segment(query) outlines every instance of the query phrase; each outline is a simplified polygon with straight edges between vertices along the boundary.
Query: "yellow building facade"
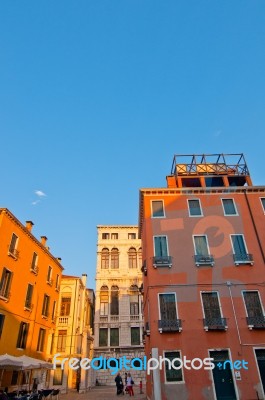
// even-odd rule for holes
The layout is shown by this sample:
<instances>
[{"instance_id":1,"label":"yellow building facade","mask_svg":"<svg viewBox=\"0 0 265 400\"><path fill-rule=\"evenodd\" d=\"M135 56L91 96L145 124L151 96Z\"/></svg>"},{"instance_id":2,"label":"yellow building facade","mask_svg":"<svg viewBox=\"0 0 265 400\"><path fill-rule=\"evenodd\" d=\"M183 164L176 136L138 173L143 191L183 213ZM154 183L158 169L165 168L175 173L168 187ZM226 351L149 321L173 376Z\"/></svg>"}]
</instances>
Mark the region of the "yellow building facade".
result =
<instances>
[{"instance_id":1,"label":"yellow building facade","mask_svg":"<svg viewBox=\"0 0 265 400\"><path fill-rule=\"evenodd\" d=\"M50 338L50 352L49 359L54 363L55 369L51 371L50 386L59 389L61 393L66 393L70 390L76 390L80 393L86 392L91 386L91 370L86 370L82 368L74 369L69 368L69 363L67 360L62 366L62 360L66 358L70 359L75 358L81 361L84 358L92 359L93 355L93 326L94 304L94 290L86 288L87 275L83 274L81 278L76 276L63 275L61 280L59 301L55 328Z\"/></svg>"}]
</instances>

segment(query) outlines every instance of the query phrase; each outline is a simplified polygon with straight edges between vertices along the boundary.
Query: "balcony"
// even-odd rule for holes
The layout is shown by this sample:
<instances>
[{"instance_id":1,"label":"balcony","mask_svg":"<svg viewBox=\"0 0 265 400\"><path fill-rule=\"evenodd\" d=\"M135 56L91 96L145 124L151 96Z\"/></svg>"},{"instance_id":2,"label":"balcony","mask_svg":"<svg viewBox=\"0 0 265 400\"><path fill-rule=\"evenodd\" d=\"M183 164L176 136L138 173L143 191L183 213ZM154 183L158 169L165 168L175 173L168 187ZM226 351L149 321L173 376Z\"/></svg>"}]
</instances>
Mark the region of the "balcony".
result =
<instances>
[{"instance_id":1,"label":"balcony","mask_svg":"<svg viewBox=\"0 0 265 400\"><path fill-rule=\"evenodd\" d=\"M64 326L68 325L69 317L67 316L60 316L62 317L58 317L58 325L66 325Z\"/></svg>"},{"instance_id":2,"label":"balcony","mask_svg":"<svg viewBox=\"0 0 265 400\"><path fill-rule=\"evenodd\" d=\"M227 323L226 318L217 317L215 318L204 318L203 321L204 329L206 332L210 330L227 330Z\"/></svg>"},{"instance_id":3,"label":"balcony","mask_svg":"<svg viewBox=\"0 0 265 400\"><path fill-rule=\"evenodd\" d=\"M31 265L30 272L31 272L36 275L38 275L39 269L40 268L36 265L32 266Z\"/></svg>"},{"instance_id":4,"label":"balcony","mask_svg":"<svg viewBox=\"0 0 265 400\"><path fill-rule=\"evenodd\" d=\"M119 315L110 315L110 322L118 322L119 320Z\"/></svg>"},{"instance_id":5,"label":"balcony","mask_svg":"<svg viewBox=\"0 0 265 400\"><path fill-rule=\"evenodd\" d=\"M140 316L138 315L130 315L130 321L137 321L137 323L140 319Z\"/></svg>"},{"instance_id":6,"label":"balcony","mask_svg":"<svg viewBox=\"0 0 265 400\"><path fill-rule=\"evenodd\" d=\"M100 315L100 322L108 322L108 315Z\"/></svg>"},{"instance_id":7,"label":"balcony","mask_svg":"<svg viewBox=\"0 0 265 400\"><path fill-rule=\"evenodd\" d=\"M250 330L255 329L265 329L265 317L261 315L261 316L248 317L246 318L248 327Z\"/></svg>"},{"instance_id":8,"label":"balcony","mask_svg":"<svg viewBox=\"0 0 265 400\"><path fill-rule=\"evenodd\" d=\"M172 266L172 256L156 256L154 257L153 258L153 266L154 268L161 267L167 267L171 268Z\"/></svg>"},{"instance_id":9,"label":"balcony","mask_svg":"<svg viewBox=\"0 0 265 400\"><path fill-rule=\"evenodd\" d=\"M17 249L13 248L9 248L8 255L10 256L16 260L17 260L19 255L19 251Z\"/></svg>"},{"instance_id":10,"label":"balcony","mask_svg":"<svg viewBox=\"0 0 265 400\"><path fill-rule=\"evenodd\" d=\"M175 319L173 320L158 320L158 329L160 333L165 332L181 332L182 330L182 321L179 319Z\"/></svg>"},{"instance_id":11,"label":"balcony","mask_svg":"<svg viewBox=\"0 0 265 400\"><path fill-rule=\"evenodd\" d=\"M202 266L209 266L209 265L213 267L214 265L214 259L213 255L194 255L195 263L197 267Z\"/></svg>"},{"instance_id":12,"label":"balcony","mask_svg":"<svg viewBox=\"0 0 265 400\"><path fill-rule=\"evenodd\" d=\"M235 253L237 254L233 254L234 261L236 266L240 265L241 264L248 264L253 265L254 263L253 256L252 254L244 253Z\"/></svg>"}]
</instances>

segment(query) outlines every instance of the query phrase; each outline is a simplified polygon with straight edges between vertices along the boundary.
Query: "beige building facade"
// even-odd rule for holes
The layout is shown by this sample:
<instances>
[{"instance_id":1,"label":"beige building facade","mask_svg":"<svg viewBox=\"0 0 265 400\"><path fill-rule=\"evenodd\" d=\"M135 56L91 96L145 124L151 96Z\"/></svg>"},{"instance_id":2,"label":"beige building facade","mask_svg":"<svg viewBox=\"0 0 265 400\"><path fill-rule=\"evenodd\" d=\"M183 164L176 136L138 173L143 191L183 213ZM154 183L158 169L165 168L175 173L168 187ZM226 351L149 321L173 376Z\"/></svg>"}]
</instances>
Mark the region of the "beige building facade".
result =
<instances>
[{"instance_id":1,"label":"beige building facade","mask_svg":"<svg viewBox=\"0 0 265 400\"><path fill-rule=\"evenodd\" d=\"M120 365L120 359L134 360L134 365L139 369L144 356L142 336L143 332L142 301L141 289L142 281L142 256L141 241L138 237L138 226L103 226L98 226L96 285L95 320L95 332L94 355L95 359L101 357L107 360L107 368L100 364L102 360L98 360L98 369L93 371L95 383L102 385L115 385L114 379L116 374L116 367ZM145 372L140 370L131 370L135 384L138 385L145 380ZM123 378L126 371L124 366L119 369Z\"/></svg>"},{"instance_id":2,"label":"beige building facade","mask_svg":"<svg viewBox=\"0 0 265 400\"><path fill-rule=\"evenodd\" d=\"M51 373L50 382L50 387L58 388L62 393L66 393L70 390L75 389L81 393L86 392L92 385L91 379L92 379L90 370L82 368L74 369L69 368L69 361L65 362L62 369L62 360L65 358L76 358L80 361L85 358L91 359L93 354L93 326L94 304L94 290L86 288L87 280L87 275L83 274L81 278L76 276L63 275L61 281L59 297L59 302L57 311L56 326L50 336L48 350L50 354L50 359L56 367ZM56 361L54 357L56 354Z\"/></svg>"}]
</instances>

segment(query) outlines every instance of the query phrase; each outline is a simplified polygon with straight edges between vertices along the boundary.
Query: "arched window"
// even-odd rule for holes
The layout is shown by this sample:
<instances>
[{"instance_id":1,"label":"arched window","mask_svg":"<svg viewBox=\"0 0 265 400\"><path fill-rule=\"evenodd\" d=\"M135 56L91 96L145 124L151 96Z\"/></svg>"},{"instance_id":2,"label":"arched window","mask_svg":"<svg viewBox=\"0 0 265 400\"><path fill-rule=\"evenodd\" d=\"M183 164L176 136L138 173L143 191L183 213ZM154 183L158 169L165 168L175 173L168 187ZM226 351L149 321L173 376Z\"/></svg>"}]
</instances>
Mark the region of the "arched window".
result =
<instances>
[{"instance_id":1,"label":"arched window","mask_svg":"<svg viewBox=\"0 0 265 400\"><path fill-rule=\"evenodd\" d=\"M108 314L108 309L109 295L109 291L108 286L105 285L101 287L100 292L100 316L107 316Z\"/></svg>"},{"instance_id":2,"label":"arched window","mask_svg":"<svg viewBox=\"0 0 265 400\"><path fill-rule=\"evenodd\" d=\"M111 251L111 268L114 269L118 269L119 267L119 252L117 248L113 248Z\"/></svg>"},{"instance_id":3,"label":"arched window","mask_svg":"<svg viewBox=\"0 0 265 400\"><path fill-rule=\"evenodd\" d=\"M130 288L130 315L133 316L139 316L139 290L137 285L131 285Z\"/></svg>"},{"instance_id":4,"label":"arched window","mask_svg":"<svg viewBox=\"0 0 265 400\"><path fill-rule=\"evenodd\" d=\"M135 248L130 248L128 253L129 263L129 268L137 268L137 253Z\"/></svg>"},{"instance_id":5,"label":"arched window","mask_svg":"<svg viewBox=\"0 0 265 400\"><path fill-rule=\"evenodd\" d=\"M119 315L119 290L118 286L112 286L111 289L111 299L110 314L113 315Z\"/></svg>"},{"instance_id":6,"label":"arched window","mask_svg":"<svg viewBox=\"0 0 265 400\"><path fill-rule=\"evenodd\" d=\"M109 250L107 248L103 248L101 252L101 269L108 269L109 267Z\"/></svg>"}]
</instances>

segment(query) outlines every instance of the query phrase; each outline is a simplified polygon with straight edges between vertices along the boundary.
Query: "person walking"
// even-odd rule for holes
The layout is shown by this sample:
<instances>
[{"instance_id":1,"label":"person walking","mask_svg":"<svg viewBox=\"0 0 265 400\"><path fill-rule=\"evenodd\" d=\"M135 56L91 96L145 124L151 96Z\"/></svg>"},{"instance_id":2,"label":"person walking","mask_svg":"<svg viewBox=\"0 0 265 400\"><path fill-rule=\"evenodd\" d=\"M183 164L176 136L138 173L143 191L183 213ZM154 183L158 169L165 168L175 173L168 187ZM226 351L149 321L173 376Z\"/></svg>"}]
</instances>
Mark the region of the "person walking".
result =
<instances>
[{"instance_id":1,"label":"person walking","mask_svg":"<svg viewBox=\"0 0 265 400\"><path fill-rule=\"evenodd\" d=\"M117 391L117 395L119 395L123 393L124 395L123 387L124 389L122 378L120 374L120 373L119 371L116 377L115 376L115 380Z\"/></svg>"},{"instance_id":2,"label":"person walking","mask_svg":"<svg viewBox=\"0 0 265 400\"><path fill-rule=\"evenodd\" d=\"M134 382L132 378L130 373L128 373L127 380L127 384L128 392L130 396L134 396L134 393L133 388Z\"/></svg>"}]
</instances>

